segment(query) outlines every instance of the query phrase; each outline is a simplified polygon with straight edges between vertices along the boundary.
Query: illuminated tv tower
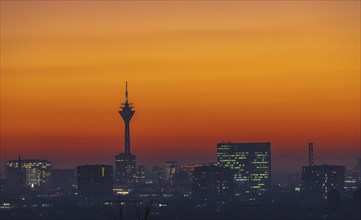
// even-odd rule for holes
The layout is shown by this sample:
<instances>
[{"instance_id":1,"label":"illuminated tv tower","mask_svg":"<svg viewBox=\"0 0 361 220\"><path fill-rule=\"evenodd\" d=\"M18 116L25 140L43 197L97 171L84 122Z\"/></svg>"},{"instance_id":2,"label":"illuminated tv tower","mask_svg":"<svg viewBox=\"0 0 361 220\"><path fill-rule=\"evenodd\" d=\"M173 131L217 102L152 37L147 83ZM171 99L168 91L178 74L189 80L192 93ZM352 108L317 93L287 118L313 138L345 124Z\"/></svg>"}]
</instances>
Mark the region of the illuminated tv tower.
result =
<instances>
[{"instance_id":1,"label":"illuminated tv tower","mask_svg":"<svg viewBox=\"0 0 361 220\"><path fill-rule=\"evenodd\" d=\"M122 103L121 108L119 111L119 113L123 119L125 124L125 140L124 153L127 154L131 154L130 147L130 122L135 112L133 109L134 108L132 104L128 102L128 96L127 81L126 83L125 102L126 103Z\"/></svg>"},{"instance_id":2,"label":"illuminated tv tower","mask_svg":"<svg viewBox=\"0 0 361 220\"><path fill-rule=\"evenodd\" d=\"M125 103L122 103L120 108L119 113L124 121L125 125L125 136L124 153L121 153L115 156L115 184L120 185L127 185L135 183L136 169L136 159L135 155L131 154L130 145L130 122L135 112L133 109L134 108L132 104L128 102L128 92L127 83L126 81Z\"/></svg>"}]
</instances>

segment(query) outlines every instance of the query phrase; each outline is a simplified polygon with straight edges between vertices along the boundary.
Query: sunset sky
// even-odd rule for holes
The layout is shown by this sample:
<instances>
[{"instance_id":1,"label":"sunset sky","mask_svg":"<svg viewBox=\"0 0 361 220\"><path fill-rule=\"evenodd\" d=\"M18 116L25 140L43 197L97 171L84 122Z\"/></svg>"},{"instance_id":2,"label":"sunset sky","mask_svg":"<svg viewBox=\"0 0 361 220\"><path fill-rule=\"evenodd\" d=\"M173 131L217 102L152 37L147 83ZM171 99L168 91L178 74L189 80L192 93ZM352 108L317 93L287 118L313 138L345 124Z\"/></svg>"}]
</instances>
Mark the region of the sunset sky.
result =
<instances>
[{"instance_id":1,"label":"sunset sky","mask_svg":"<svg viewBox=\"0 0 361 220\"><path fill-rule=\"evenodd\" d=\"M274 166L282 167L290 161L305 159L294 166L300 166L306 163L308 142L313 141L316 145L350 162L346 166L354 165L360 152L360 1L225 1L75 1L1 1L1 162L16 158L19 152L26 158L50 159L56 168L73 167L78 164L93 163L113 164L115 153L123 152L124 134L124 124L118 113L119 105L124 101L125 81L129 83L129 100L134 104L136 112L131 123L131 136L132 152L136 154L138 164L160 164L168 160L177 160L182 163L216 161L216 144L221 141L272 141L272 155L276 157L305 145L305 149L287 159L273 160ZM316 163L344 163L336 158L324 156L316 149Z\"/></svg>"}]
</instances>

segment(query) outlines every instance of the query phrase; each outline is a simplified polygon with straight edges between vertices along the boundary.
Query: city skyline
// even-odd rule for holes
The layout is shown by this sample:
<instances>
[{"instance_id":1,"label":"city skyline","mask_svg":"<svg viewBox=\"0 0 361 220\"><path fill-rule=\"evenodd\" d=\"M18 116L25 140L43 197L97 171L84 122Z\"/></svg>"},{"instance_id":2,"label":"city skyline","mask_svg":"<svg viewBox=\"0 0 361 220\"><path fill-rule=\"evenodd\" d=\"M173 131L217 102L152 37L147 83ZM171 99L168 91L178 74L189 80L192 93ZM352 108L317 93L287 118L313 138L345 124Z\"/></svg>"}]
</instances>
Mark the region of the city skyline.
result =
<instances>
[{"instance_id":1,"label":"city skyline","mask_svg":"<svg viewBox=\"0 0 361 220\"><path fill-rule=\"evenodd\" d=\"M83 0L40 1L36 0L0 0L0 220L80 220L191 220L338 219L361 220L361 0L260 0L256 1L240 0Z\"/></svg>"},{"instance_id":2,"label":"city skyline","mask_svg":"<svg viewBox=\"0 0 361 220\"><path fill-rule=\"evenodd\" d=\"M128 83L126 80L125 93L125 102L121 104L120 108L119 113L122 117L123 111L132 111L133 113L129 118L123 118L125 124L124 133L125 131L125 135L122 139L122 135L119 135L119 138L124 141L117 153L124 154L128 154L132 155L130 152L130 139L129 130L130 128L129 123L134 113L133 107L133 103L128 102ZM334 163L335 160L337 165L338 164L346 165L348 169L352 169L357 166L356 160L360 156L356 155L353 160L347 163L342 156L336 155L329 151L323 152L323 149L320 149L319 153L322 153L322 157L326 153L328 157L327 159L321 157L321 161L319 155L316 155L316 164L320 164L330 163ZM307 161L309 156L307 153L307 145L302 146L295 150L301 153L302 161L297 163L291 162L292 165L296 164L296 166L288 170L284 170L280 167L274 168L276 172L282 173L283 171L290 172L297 172L300 167L307 164ZM166 163L166 160L173 159L175 158L171 156L170 158L165 158L154 163L148 163L140 160L140 164L147 164L147 167L156 165L160 165ZM192 163L195 164L200 165L209 163L213 163L217 162L217 154L215 155L216 159L214 160L210 160L206 161L202 160L197 161L196 157ZM234 143L238 142L230 140L225 142L223 141L216 143L215 150L219 144ZM72 166L60 166L55 168L73 168L79 164L76 164ZM284 154L276 156L276 164L278 164L277 159L282 158ZM286 156L293 153L292 149L285 153ZM190 164L190 162L186 160L181 160L183 164ZM108 164L114 164L110 161L102 161L103 163ZM79 163L85 165L93 163L91 162L86 162L84 163ZM243 141L243 143L252 143L252 141ZM32 157L28 159L39 159L38 157ZM130 106L129 110L127 106ZM126 112L125 115L129 115ZM97 161L96 164L100 164ZM291 161L293 160L291 157ZM19 156L20 158L20 151ZM40 158L41 159L45 158Z\"/></svg>"},{"instance_id":3,"label":"city skyline","mask_svg":"<svg viewBox=\"0 0 361 220\"><path fill-rule=\"evenodd\" d=\"M360 153L360 63L359 2L283 2L278 4L235 2L225 4L220 2L170 2L162 4L149 3L145 4L125 2L87 3L58 2L40 3L29 2L23 5L18 2L1 1L1 161L16 159L19 152L26 158L45 159L52 161L54 167L69 168L79 164L113 163L114 155L119 152L124 141L122 135L123 127L117 111L122 99L124 81L131 81L132 99L140 113L132 122L132 148L141 164L162 164L169 159L187 163L216 161L216 144L222 142L271 142L274 157L304 146L306 150L297 152L295 159L305 158L293 170L307 164L307 146L310 142L352 162ZM333 159L325 158L316 152L316 164ZM275 167L288 163L283 159L279 165L275 159ZM339 164L344 162L335 160Z\"/></svg>"}]
</instances>

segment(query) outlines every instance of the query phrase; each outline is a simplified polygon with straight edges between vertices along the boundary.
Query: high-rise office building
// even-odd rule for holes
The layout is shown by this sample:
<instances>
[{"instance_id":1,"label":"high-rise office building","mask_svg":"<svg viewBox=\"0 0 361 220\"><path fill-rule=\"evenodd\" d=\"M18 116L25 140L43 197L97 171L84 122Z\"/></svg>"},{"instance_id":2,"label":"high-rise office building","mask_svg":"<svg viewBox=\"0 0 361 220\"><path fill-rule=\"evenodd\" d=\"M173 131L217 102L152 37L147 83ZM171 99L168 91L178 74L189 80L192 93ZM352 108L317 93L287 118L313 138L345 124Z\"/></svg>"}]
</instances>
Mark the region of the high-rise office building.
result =
<instances>
[{"instance_id":1,"label":"high-rise office building","mask_svg":"<svg viewBox=\"0 0 361 220\"><path fill-rule=\"evenodd\" d=\"M331 189L336 189L339 193L343 194L344 190L345 176L345 166L331 165L314 165L312 166L304 166L302 169L302 179L304 190L315 196L318 196L327 199L327 196Z\"/></svg>"},{"instance_id":2,"label":"high-rise office building","mask_svg":"<svg viewBox=\"0 0 361 220\"><path fill-rule=\"evenodd\" d=\"M77 169L78 198L78 206L84 206L88 207L101 206L103 205L104 201L108 200L112 198L113 190L113 169L111 165L85 165L83 166L78 166Z\"/></svg>"},{"instance_id":3,"label":"high-rise office building","mask_svg":"<svg viewBox=\"0 0 361 220\"><path fill-rule=\"evenodd\" d=\"M255 200L271 188L271 143L219 143L217 146L217 161L219 166L231 168L234 172L235 188L235 193L239 200Z\"/></svg>"},{"instance_id":4,"label":"high-rise office building","mask_svg":"<svg viewBox=\"0 0 361 220\"><path fill-rule=\"evenodd\" d=\"M121 116L125 124L125 136L124 153L121 153L115 156L115 180L116 184L121 185L125 185L135 183L136 177L136 156L131 153L130 136L130 122L135 112L133 109L134 108L132 104L128 102L128 95L127 84L126 82L125 103L122 103L119 113Z\"/></svg>"},{"instance_id":5,"label":"high-rise office building","mask_svg":"<svg viewBox=\"0 0 361 220\"><path fill-rule=\"evenodd\" d=\"M8 184L12 187L24 187L22 186L33 188L39 188L48 187L50 183L51 169L51 163L47 160L39 160L27 159L25 160L20 158L20 155L18 160L11 160L5 163L5 168L7 175L8 180Z\"/></svg>"},{"instance_id":6,"label":"high-rise office building","mask_svg":"<svg viewBox=\"0 0 361 220\"><path fill-rule=\"evenodd\" d=\"M203 207L212 208L218 209L227 204L232 200L234 192L234 187L233 170L226 167L222 167L214 165L208 166L200 166L194 168L194 175L192 191L192 200L195 207Z\"/></svg>"}]
</instances>

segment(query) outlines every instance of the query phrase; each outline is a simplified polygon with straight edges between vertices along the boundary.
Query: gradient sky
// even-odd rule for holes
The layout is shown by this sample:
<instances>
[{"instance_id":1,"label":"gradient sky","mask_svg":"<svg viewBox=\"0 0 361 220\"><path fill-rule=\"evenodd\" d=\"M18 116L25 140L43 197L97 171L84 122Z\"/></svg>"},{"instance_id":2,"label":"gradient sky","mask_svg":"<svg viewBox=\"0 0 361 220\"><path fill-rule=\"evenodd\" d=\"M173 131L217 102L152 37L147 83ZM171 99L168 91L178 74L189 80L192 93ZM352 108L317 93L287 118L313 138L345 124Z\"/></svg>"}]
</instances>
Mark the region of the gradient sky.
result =
<instances>
[{"instance_id":1,"label":"gradient sky","mask_svg":"<svg viewBox=\"0 0 361 220\"><path fill-rule=\"evenodd\" d=\"M124 134L124 125L117 111L124 99L125 81L129 83L129 100L134 103L136 112L131 124L132 151L136 154L138 164L162 163L171 159L186 163L214 161L216 157L216 144L221 141L272 141L272 155L276 157L305 145L305 150L288 157L273 161L274 167L285 167L289 161L301 161L295 167L306 163L308 142L313 141L316 145L348 161L351 167L360 153L360 1L354 1L230 1L226 2L216 1L121 1L75 1L1 1L1 160L15 159L20 151L25 158L46 158L51 160L55 167L72 167L78 164L91 163L113 164L115 154L123 150ZM332 162L342 164L340 159L325 157L316 148L316 163Z\"/></svg>"}]
</instances>

